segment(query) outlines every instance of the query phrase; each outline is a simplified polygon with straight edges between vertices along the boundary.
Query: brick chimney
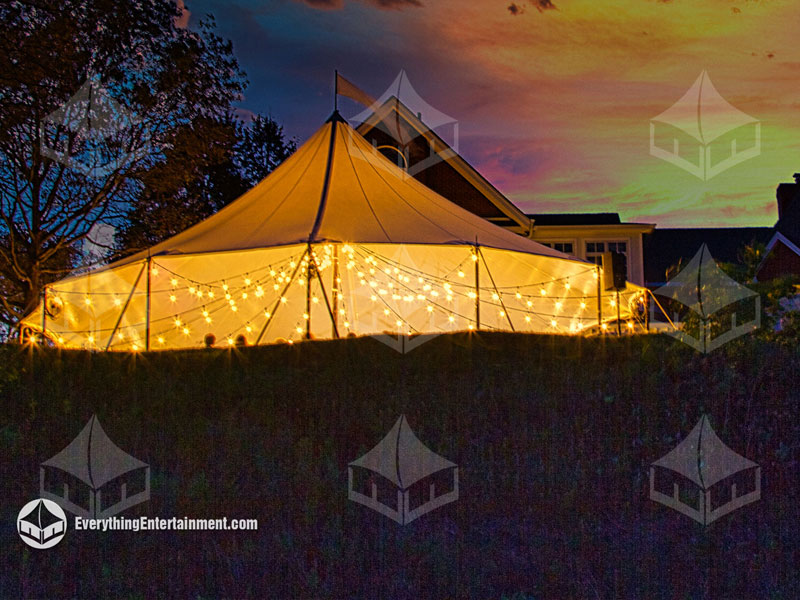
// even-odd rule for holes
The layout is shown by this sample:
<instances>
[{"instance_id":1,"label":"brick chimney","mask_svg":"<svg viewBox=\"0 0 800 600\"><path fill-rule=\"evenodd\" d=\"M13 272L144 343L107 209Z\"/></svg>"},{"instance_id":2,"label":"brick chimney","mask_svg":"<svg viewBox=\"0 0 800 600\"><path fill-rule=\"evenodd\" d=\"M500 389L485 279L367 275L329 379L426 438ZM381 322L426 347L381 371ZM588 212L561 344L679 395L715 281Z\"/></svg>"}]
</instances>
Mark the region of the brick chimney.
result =
<instances>
[{"instance_id":1,"label":"brick chimney","mask_svg":"<svg viewBox=\"0 0 800 600\"><path fill-rule=\"evenodd\" d=\"M800 172L793 175L796 183L780 183L776 191L776 195L778 206L779 216L779 220L789 213L798 211L799 205L798 197L800 190Z\"/></svg>"}]
</instances>

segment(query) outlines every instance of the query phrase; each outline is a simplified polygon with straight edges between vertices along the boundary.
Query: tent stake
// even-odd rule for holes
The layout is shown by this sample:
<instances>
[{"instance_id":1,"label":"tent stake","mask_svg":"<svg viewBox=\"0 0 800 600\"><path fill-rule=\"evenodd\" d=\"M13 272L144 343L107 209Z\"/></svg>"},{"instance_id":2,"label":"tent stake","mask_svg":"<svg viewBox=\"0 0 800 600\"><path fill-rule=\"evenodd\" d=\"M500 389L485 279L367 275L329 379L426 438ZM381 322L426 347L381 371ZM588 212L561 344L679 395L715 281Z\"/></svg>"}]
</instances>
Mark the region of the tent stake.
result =
<instances>
[{"instance_id":1,"label":"tent stake","mask_svg":"<svg viewBox=\"0 0 800 600\"><path fill-rule=\"evenodd\" d=\"M511 320L510 315L503 301L502 296L499 291L495 283L492 275L490 271L484 255L483 255L482 251L479 246L477 250L483 260L485 266L491 282L493 288L497 294L502 308L510 327L511 331L515 333L515 329Z\"/></svg>"},{"instance_id":2,"label":"tent stake","mask_svg":"<svg viewBox=\"0 0 800 600\"><path fill-rule=\"evenodd\" d=\"M113 330L112 331L105 348L105 351L108 351L115 335L121 323L123 317L131 301L133 295L136 289L144 271L147 266L147 262L145 261L132 287L125 304L120 313Z\"/></svg>"},{"instance_id":3,"label":"tent stake","mask_svg":"<svg viewBox=\"0 0 800 600\"><path fill-rule=\"evenodd\" d=\"M150 351L151 323L151 278L152 266L151 268L152 261L151 257L148 253L147 262L147 270L146 293L146 320L145 343L145 350Z\"/></svg>"},{"instance_id":4,"label":"tent stake","mask_svg":"<svg viewBox=\"0 0 800 600\"><path fill-rule=\"evenodd\" d=\"M303 259L306 255L307 251L306 249L299 259L293 272L275 303L272 310L266 320L266 321L257 338L254 345L258 345L259 344L274 316L280 304L280 299L284 296L295 277L302 264Z\"/></svg>"}]
</instances>

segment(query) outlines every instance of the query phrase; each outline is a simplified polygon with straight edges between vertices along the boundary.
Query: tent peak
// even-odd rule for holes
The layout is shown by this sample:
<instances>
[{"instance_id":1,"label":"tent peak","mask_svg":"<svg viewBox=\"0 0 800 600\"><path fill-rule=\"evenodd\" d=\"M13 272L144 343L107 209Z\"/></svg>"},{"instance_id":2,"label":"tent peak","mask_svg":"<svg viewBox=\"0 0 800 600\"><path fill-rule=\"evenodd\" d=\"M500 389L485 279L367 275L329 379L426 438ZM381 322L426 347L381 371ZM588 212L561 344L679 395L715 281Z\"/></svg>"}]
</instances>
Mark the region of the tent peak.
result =
<instances>
[{"instance_id":1,"label":"tent peak","mask_svg":"<svg viewBox=\"0 0 800 600\"><path fill-rule=\"evenodd\" d=\"M335 122L345 122L345 120L339 112L336 108L326 121L326 123Z\"/></svg>"}]
</instances>

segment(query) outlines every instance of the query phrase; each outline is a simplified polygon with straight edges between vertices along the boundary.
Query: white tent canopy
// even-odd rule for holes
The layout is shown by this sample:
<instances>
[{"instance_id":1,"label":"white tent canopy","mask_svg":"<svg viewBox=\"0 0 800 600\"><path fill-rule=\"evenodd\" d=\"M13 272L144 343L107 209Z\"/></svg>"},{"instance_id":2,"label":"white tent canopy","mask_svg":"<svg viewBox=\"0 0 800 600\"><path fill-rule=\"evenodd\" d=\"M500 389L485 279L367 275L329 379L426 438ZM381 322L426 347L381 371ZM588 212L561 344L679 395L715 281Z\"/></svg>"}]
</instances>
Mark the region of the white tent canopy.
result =
<instances>
[{"instance_id":1,"label":"white tent canopy","mask_svg":"<svg viewBox=\"0 0 800 600\"><path fill-rule=\"evenodd\" d=\"M41 306L23 321L24 327L43 332L62 347L134 350L203 346L209 335L218 343L231 344L241 335L249 344L382 333L410 334L480 329L574 333L598 322L598 299L604 318L617 317L611 293L598 298L597 268L493 225L433 192L380 154L335 112L325 125L263 181L215 215L147 251L48 286ZM628 303L640 290L630 285L621 302L623 316L629 315Z\"/></svg>"}]
</instances>

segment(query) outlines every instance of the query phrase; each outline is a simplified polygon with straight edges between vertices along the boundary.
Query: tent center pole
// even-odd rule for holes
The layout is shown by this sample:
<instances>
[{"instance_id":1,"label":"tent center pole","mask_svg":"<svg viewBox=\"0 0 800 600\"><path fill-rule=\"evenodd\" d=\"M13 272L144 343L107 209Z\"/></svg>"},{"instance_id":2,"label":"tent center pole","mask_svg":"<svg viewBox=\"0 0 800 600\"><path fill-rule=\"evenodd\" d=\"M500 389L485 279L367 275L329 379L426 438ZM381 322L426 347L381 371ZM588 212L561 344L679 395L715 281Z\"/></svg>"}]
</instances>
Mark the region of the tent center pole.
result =
<instances>
[{"instance_id":1,"label":"tent center pole","mask_svg":"<svg viewBox=\"0 0 800 600\"><path fill-rule=\"evenodd\" d=\"M42 342L44 343L46 336L46 331L47 309L47 286L44 286L42 293Z\"/></svg>"},{"instance_id":2,"label":"tent center pole","mask_svg":"<svg viewBox=\"0 0 800 600\"><path fill-rule=\"evenodd\" d=\"M339 260L339 248L338 244L334 244L333 269L332 303L331 316L334 336L338 338L338 309L340 289Z\"/></svg>"}]
</instances>

